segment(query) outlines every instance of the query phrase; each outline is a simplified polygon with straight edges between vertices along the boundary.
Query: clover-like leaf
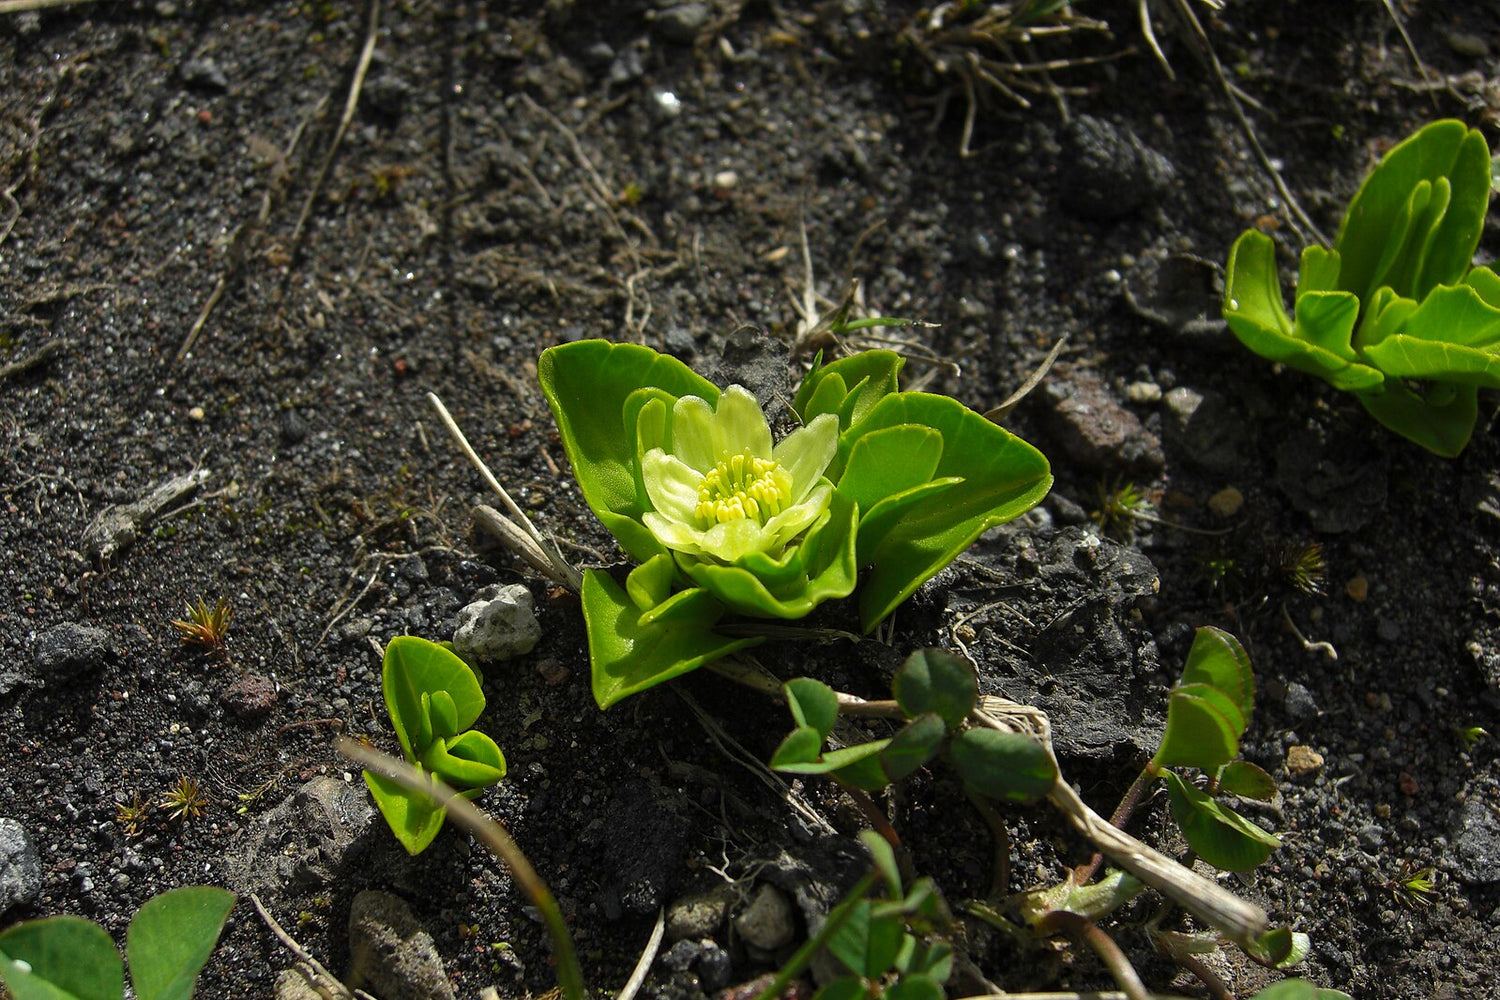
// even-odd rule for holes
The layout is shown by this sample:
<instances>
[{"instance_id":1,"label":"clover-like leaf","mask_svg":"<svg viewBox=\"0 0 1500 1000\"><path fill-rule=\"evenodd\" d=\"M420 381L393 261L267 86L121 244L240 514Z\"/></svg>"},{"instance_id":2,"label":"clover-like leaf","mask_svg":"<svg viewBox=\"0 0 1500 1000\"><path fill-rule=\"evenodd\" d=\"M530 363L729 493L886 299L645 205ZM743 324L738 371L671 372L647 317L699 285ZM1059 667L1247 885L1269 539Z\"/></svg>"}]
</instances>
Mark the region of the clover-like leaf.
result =
<instances>
[{"instance_id":1,"label":"clover-like leaf","mask_svg":"<svg viewBox=\"0 0 1500 1000\"><path fill-rule=\"evenodd\" d=\"M862 900L854 906L849 917L830 938L826 946L828 951L851 972L870 979L876 978L891 968L899 952L904 931L903 921L898 917L876 917L873 913L873 904L868 900Z\"/></svg>"},{"instance_id":2,"label":"clover-like leaf","mask_svg":"<svg viewBox=\"0 0 1500 1000\"><path fill-rule=\"evenodd\" d=\"M18 1000L122 1000L124 989L124 968L118 951L107 931L91 921L74 916L58 916L19 923L0 933L0 980Z\"/></svg>"},{"instance_id":3,"label":"clover-like leaf","mask_svg":"<svg viewBox=\"0 0 1500 1000\"><path fill-rule=\"evenodd\" d=\"M478 680L471 668L452 651L427 640L411 636L400 636L391 640L386 649L382 671L382 686L387 709L406 759L415 763L433 739L430 706L433 695L442 691L442 726L457 733L473 725L483 710L485 699Z\"/></svg>"},{"instance_id":4,"label":"clover-like leaf","mask_svg":"<svg viewBox=\"0 0 1500 1000\"><path fill-rule=\"evenodd\" d=\"M1237 740L1243 734L1244 724L1251 715L1254 699L1254 679L1248 654L1236 638L1224 630L1211 626L1197 628L1181 677L1181 684L1208 684L1227 695L1239 711L1241 718L1240 728L1234 733Z\"/></svg>"},{"instance_id":5,"label":"clover-like leaf","mask_svg":"<svg viewBox=\"0 0 1500 1000\"><path fill-rule=\"evenodd\" d=\"M790 711L798 726L809 726L825 738L831 731L838 717L838 698L833 689L822 682L806 677L798 677L785 682L782 689Z\"/></svg>"},{"instance_id":6,"label":"clover-like leaf","mask_svg":"<svg viewBox=\"0 0 1500 1000\"><path fill-rule=\"evenodd\" d=\"M681 591L644 615L618 584L601 570L588 570L584 575L582 598L591 662L593 695L601 708L607 708L622 699L762 640L754 637L728 638L712 631L725 609L707 590L695 589Z\"/></svg>"},{"instance_id":7,"label":"clover-like leaf","mask_svg":"<svg viewBox=\"0 0 1500 1000\"><path fill-rule=\"evenodd\" d=\"M1245 727L1245 718L1235 703L1219 689L1208 683L1179 685L1169 696L1167 724L1160 747L1152 759L1153 767L1189 766L1211 771L1223 766L1237 755L1239 737Z\"/></svg>"},{"instance_id":8,"label":"clover-like leaf","mask_svg":"<svg viewBox=\"0 0 1500 1000\"><path fill-rule=\"evenodd\" d=\"M966 660L941 648L925 648L912 653L895 673L892 686L894 698L909 718L929 711L939 716L950 730L958 728L972 711L978 695L977 679L973 666Z\"/></svg>"},{"instance_id":9,"label":"clover-like leaf","mask_svg":"<svg viewBox=\"0 0 1500 1000\"><path fill-rule=\"evenodd\" d=\"M938 753L947 734L947 728L943 719L934 713L929 712L916 715L892 738L889 744L880 754L880 765L889 783L899 781L932 760Z\"/></svg>"},{"instance_id":10,"label":"clover-like leaf","mask_svg":"<svg viewBox=\"0 0 1500 1000\"><path fill-rule=\"evenodd\" d=\"M944 1000L945 993L941 984L935 977L925 973L904 974L883 992L882 997L886 1000ZM907 940L915 942L908 936Z\"/></svg>"},{"instance_id":11,"label":"clover-like leaf","mask_svg":"<svg viewBox=\"0 0 1500 1000\"><path fill-rule=\"evenodd\" d=\"M1057 781L1058 772L1054 759L1041 744L1024 734L998 731L986 727L962 730L951 740L950 751L953 765L968 786L987 797L1015 803L1031 802L1046 795Z\"/></svg>"},{"instance_id":12,"label":"clover-like leaf","mask_svg":"<svg viewBox=\"0 0 1500 1000\"><path fill-rule=\"evenodd\" d=\"M1044 497L1052 482L1048 461L1035 448L948 397L906 391L882 397L863 420L853 424L845 436L851 455L863 437L896 426L911 425L937 430L943 438L943 452L933 472L934 480L959 479L940 493L924 496L904 508L897 520L876 520L874 509L861 518L858 546L862 561L867 553L873 564L860 588L860 625L868 632L923 582L953 560L986 530L1021 515ZM887 457L892 463L908 460L903 454Z\"/></svg>"},{"instance_id":13,"label":"clover-like leaf","mask_svg":"<svg viewBox=\"0 0 1500 1000\"><path fill-rule=\"evenodd\" d=\"M1265 770L1254 764L1241 760L1233 760L1223 766L1219 773L1218 787L1220 791L1259 801L1273 801L1277 793L1276 781Z\"/></svg>"},{"instance_id":14,"label":"clover-like leaf","mask_svg":"<svg viewBox=\"0 0 1500 1000\"><path fill-rule=\"evenodd\" d=\"M1180 777L1175 771L1164 770L1172 814L1188 843L1209 864L1226 871L1247 871L1264 862L1272 850L1280 846L1278 838L1215 800Z\"/></svg>"},{"instance_id":15,"label":"clover-like leaf","mask_svg":"<svg viewBox=\"0 0 1500 1000\"><path fill-rule=\"evenodd\" d=\"M144 903L132 919L128 928L126 949L132 985L138 1000L188 1000L193 994L198 975L210 957L235 901L234 893L211 886L187 886L163 892Z\"/></svg>"}]
</instances>

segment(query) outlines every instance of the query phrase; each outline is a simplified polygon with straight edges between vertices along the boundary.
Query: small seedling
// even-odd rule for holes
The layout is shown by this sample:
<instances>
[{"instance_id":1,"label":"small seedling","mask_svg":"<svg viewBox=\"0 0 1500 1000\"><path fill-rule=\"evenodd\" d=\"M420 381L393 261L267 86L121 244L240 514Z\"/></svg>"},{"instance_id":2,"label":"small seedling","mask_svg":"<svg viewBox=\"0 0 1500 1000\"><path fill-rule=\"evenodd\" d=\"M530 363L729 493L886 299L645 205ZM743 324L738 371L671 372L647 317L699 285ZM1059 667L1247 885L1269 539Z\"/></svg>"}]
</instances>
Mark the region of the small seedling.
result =
<instances>
[{"instance_id":1,"label":"small seedling","mask_svg":"<svg viewBox=\"0 0 1500 1000\"><path fill-rule=\"evenodd\" d=\"M123 1000L125 989L125 966L110 935L100 925L72 915L17 923L0 934L0 981L17 1000L63 1000L68 997L95 1000ZM233 893L215 887L193 886L167 891L146 902L136 913L126 932L126 949L133 992L137 1000L189 1000L197 978L212 953L235 900Z\"/></svg>"},{"instance_id":2,"label":"small seedling","mask_svg":"<svg viewBox=\"0 0 1500 1000\"><path fill-rule=\"evenodd\" d=\"M121 828L126 838L133 838L141 835L150 812L150 804L142 800L140 794L136 792L129 803L123 802L116 802L115 821Z\"/></svg>"},{"instance_id":3,"label":"small seedling","mask_svg":"<svg viewBox=\"0 0 1500 1000\"><path fill-rule=\"evenodd\" d=\"M1490 735L1484 728L1475 725L1464 727L1456 727L1455 732L1464 752L1470 752L1484 739Z\"/></svg>"},{"instance_id":4,"label":"small seedling","mask_svg":"<svg viewBox=\"0 0 1500 1000\"><path fill-rule=\"evenodd\" d=\"M186 822L202 815L209 803L197 782L182 774L177 781L163 796L159 803L159 808L166 812L169 819Z\"/></svg>"},{"instance_id":5,"label":"small seedling","mask_svg":"<svg viewBox=\"0 0 1500 1000\"><path fill-rule=\"evenodd\" d=\"M506 760L498 747L488 735L471 728L487 704L479 680L472 668L448 648L418 637L400 636L389 642L384 657L382 675L385 703L406 761L423 773L437 776L471 799L506 775ZM442 825L446 810L434 806L430 796L416 794L386 775L367 770L362 775L380 811L396 837L411 855L419 854L432 842Z\"/></svg>"},{"instance_id":6,"label":"small seedling","mask_svg":"<svg viewBox=\"0 0 1500 1000\"><path fill-rule=\"evenodd\" d=\"M1321 542L1307 542L1290 546L1280 552L1275 565L1278 575L1293 588L1309 596L1324 595L1327 569Z\"/></svg>"},{"instance_id":7,"label":"small seedling","mask_svg":"<svg viewBox=\"0 0 1500 1000\"><path fill-rule=\"evenodd\" d=\"M222 653L226 636L233 617L233 612L226 598L219 598L211 609L200 596L195 605L187 605L187 618L183 620L174 620L170 623L179 633L182 644L199 646L215 654Z\"/></svg>"},{"instance_id":8,"label":"small seedling","mask_svg":"<svg viewBox=\"0 0 1500 1000\"><path fill-rule=\"evenodd\" d=\"M1152 511L1152 503L1144 491L1135 483L1116 480L1112 483L1101 482L1097 489L1097 508L1090 512L1090 520L1103 532L1117 539L1128 542L1134 537L1137 522Z\"/></svg>"},{"instance_id":9,"label":"small seedling","mask_svg":"<svg viewBox=\"0 0 1500 1000\"><path fill-rule=\"evenodd\" d=\"M1293 318L1284 309L1272 238L1252 229L1240 235L1230 252L1223 304L1224 319L1243 344L1268 359L1323 378L1337 389L1352 392L1379 423L1439 455L1453 458L1465 448L1478 417L1477 389L1500 388L1500 276L1486 266L1471 267L1488 208L1491 186L1489 150L1481 133L1455 119L1429 124L1392 149L1370 173L1346 211L1334 247L1308 246L1301 255Z\"/></svg>"},{"instance_id":10,"label":"small seedling","mask_svg":"<svg viewBox=\"0 0 1500 1000\"><path fill-rule=\"evenodd\" d=\"M1383 887L1401 905L1411 909L1422 908L1432 903L1436 890L1436 872L1433 866L1419 867L1417 862L1411 861L1406 863L1396 875L1383 883Z\"/></svg>"}]
</instances>

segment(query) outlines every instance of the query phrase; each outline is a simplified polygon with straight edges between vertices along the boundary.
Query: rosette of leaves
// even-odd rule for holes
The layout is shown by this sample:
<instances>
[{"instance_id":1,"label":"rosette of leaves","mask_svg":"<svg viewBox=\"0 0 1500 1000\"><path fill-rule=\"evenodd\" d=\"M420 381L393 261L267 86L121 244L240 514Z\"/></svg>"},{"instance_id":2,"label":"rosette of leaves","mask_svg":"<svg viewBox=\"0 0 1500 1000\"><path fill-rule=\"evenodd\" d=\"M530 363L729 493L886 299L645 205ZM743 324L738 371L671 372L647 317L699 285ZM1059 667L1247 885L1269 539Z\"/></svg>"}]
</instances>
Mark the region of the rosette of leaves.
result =
<instances>
[{"instance_id":1,"label":"rosette of leaves","mask_svg":"<svg viewBox=\"0 0 1500 1000\"><path fill-rule=\"evenodd\" d=\"M1470 267L1487 212L1491 186L1489 150L1481 133L1454 119L1429 124L1392 149L1368 176L1345 213L1333 249L1313 245L1302 251L1292 317L1284 307L1272 239L1253 229L1242 234L1231 249L1223 305L1224 319L1241 342L1264 357L1321 377L1336 388L1352 392L1380 423L1439 455L1454 457L1466 446L1477 418L1478 388L1500 388L1500 277L1487 267Z\"/></svg>"},{"instance_id":2,"label":"rosette of leaves","mask_svg":"<svg viewBox=\"0 0 1500 1000\"><path fill-rule=\"evenodd\" d=\"M435 775L471 800L506 775L506 762L501 750L487 734L470 728L479 717L486 703L478 676L460 657L445 647L418 637L400 636L387 645L382 669L383 692L388 712L406 761L425 774ZM413 793L386 776L365 769L362 775L379 809L399 842L414 856L427 848L442 826L446 811L434 807L429 797Z\"/></svg>"},{"instance_id":3,"label":"rosette of leaves","mask_svg":"<svg viewBox=\"0 0 1500 1000\"><path fill-rule=\"evenodd\" d=\"M1276 837L1234 811L1216 797L1227 792L1251 799L1270 800L1276 796L1275 782L1262 768L1236 757L1253 706L1254 681L1248 656L1239 642L1227 632L1210 626L1198 629L1180 679L1169 696L1167 725L1159 748L1146 769L1167 782L1171 812L1189 845L1207 862L1226 871L1247 871L1261 864L1280 843ZM1201 789L1173 768L1198 768L1208 775L1207 790Z\"/></svg>"},{"instance_id":4,"label":"rosette of leaves","mask_svg":"<svg viewBox=\"0 0 1500 1000\"><path fill-rule=\"evenodd\" d=\"M738 629L733 636L715 628L728 615L752 619L801 619L824 601L858 594L861 625L867 631L988 528L1024 513L1044 496L1051 483L1049 464L1034 448L950 398L897 390L898 355L871 351L824 366L815 363L792 404L802 426L777 443L758 401L740 386L721 390L675 359L638 345L585 341L546 350L537 372L585 501L637 565L622 581L599 569L585 572L582 593L596 701L603 707L761 640Z\"/></svg>"}]
</instances>

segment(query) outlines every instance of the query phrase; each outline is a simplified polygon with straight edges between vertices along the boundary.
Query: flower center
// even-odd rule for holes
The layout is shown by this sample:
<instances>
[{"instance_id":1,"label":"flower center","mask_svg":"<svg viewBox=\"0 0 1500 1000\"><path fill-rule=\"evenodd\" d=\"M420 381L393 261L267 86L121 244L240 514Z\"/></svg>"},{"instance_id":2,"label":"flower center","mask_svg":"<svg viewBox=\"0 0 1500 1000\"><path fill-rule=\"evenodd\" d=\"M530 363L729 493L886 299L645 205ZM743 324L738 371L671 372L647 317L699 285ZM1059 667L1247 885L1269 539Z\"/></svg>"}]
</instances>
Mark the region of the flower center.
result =
<instances>
[{"instance_id":1,"label":"flower center","mask_svg":"<svg viewBox=\"0 0 1500 1000\"><path fill-rule=\"evenodd\" d=\"M782 511L792 497L792 477L776 462L755 457L749 454L739 454L724 460L704 475L700 483L695 514L704 526L745 518L764 524L769 518Z\"/></svg>"}]
</instances>

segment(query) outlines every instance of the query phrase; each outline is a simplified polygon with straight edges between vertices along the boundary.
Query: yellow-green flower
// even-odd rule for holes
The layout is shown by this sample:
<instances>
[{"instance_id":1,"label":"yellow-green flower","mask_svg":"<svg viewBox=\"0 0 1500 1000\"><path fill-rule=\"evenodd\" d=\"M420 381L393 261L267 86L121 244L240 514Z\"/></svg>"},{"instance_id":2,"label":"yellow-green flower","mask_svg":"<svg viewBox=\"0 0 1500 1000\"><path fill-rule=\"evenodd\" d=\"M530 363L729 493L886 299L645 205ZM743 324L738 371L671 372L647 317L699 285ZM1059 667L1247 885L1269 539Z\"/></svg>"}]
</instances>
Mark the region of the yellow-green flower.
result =
<instances>
[{"instance_id":1,"label":"yellow-green flower","mask_svg":"<svg viewBox=\"0 0 1500 1000\"><path fill-rule=\"evenodd\" d=\"M672 453L655 447L642 456L642 479L654 510L642 513L642 522L665 547L684 554L730 564L754 552L777 558L826 512L835 488L823 475L838 448L839 421L833 414L823 414L773 446L770 428L755 396L736 384L720 394L716 409L699 396L682 396L674 404L671 423Z\"/></svg>"}]
</instances>

